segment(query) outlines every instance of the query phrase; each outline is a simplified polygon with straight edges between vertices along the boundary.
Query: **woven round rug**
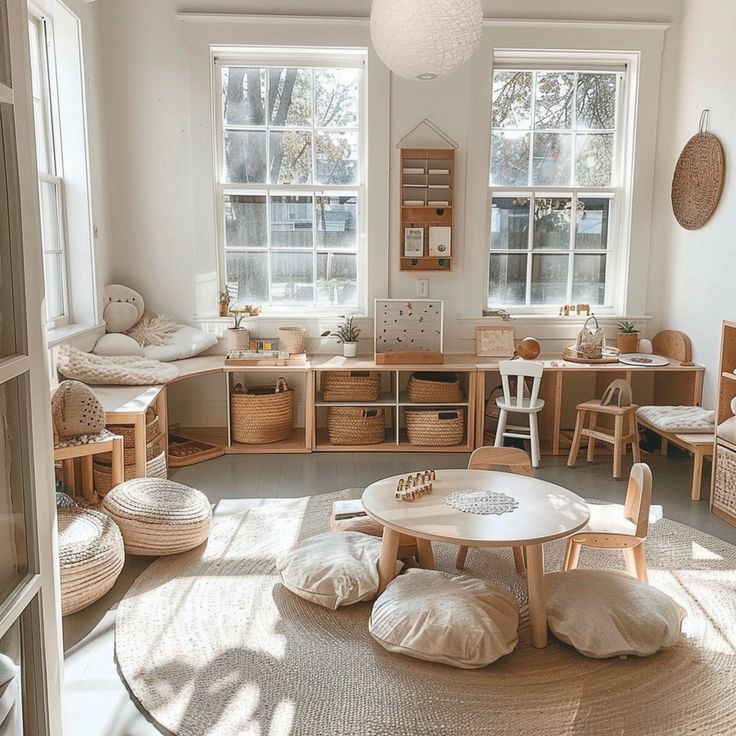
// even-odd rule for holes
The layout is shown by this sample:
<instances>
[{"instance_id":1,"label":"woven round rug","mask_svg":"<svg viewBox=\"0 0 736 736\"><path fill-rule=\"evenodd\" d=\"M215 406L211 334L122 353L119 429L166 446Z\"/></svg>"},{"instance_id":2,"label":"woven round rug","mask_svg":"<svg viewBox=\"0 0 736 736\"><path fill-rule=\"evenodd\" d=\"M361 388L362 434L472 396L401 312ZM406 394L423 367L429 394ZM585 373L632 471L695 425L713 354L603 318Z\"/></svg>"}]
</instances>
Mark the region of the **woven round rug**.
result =
<instances>
[{"instance_id":1,"label":"woven round rug","mask_svg":"<svg viewBox=\"0 0 736 736\"><path fill-rule=\"evenodd\" d=\"M543 651L530 646L524 578L516 574L510 549L470 549L465 573L502 585L515 594L522 610L518 646L512 653L482 670L460 670L386 652L368 635L370 602L332 611L300 599L280 585L274 561L300 539L327 530L333 501L360 495L353 491L267 503L215 522L207 545L179 556L155 561L136 581L117 610L116 653L120 671L141 707L160 725L179 736L295 736L439 736L444 734L511 736L671 735L694 734L716 736L736 733L736 712L732 698L736 667L736 547L665 518L652 525L646 549L651 581L689 611L679 645L647 658L589 660L553 638ZM623 569L621 553L583 549L580 565ZM454 572L455 546L434 544L436 567ZM545 544L547 570L559 570L565 543Z\"/></svg>"}]
</instances>

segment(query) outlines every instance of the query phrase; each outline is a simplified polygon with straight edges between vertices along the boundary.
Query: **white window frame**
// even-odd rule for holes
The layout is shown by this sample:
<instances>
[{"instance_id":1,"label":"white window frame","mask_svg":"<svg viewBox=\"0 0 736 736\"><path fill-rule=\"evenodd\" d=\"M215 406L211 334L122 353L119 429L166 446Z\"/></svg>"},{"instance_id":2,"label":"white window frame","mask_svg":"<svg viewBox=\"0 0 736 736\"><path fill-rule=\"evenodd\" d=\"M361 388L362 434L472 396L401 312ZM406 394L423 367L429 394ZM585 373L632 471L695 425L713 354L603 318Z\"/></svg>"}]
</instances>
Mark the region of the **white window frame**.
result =
<instances>
[{"instance_id":1,"label":"white window frame","mask_svg":"<svg viewBox=\"0 0 736 736\"><path fill-rule=\"evenodd\" d=\"M490 254L527 254L526 296L530 295L533 253L569 256L566 303L572 303L572 284L575 253L595 255L604 252L600 250L574 248L575 228L571 222L569 250L533 249L533 216L534 198L572 197L572 212L576 211L578 197L610 197L606 267L606 305L595 305L596 314L612 314L620 312L626 290L631 212L631 192L633 185L633 155L635 139L635 101L638 88L638 56L626 52L507 50L494 50L488 110L491 110L494 71L558 71L615 73L620 76L617 86L616 128L614 135L612 182L610 187L555 186L499 186L490 183L490 148L489 152L486 236L486 307L501 307L513 314L557 314L561 304L505 304L493 298L490 292ZM498 197L529 197L530 220L528 249L491 249L492 199ZM530 145L530 172L534 147ZM530 129L531 136L538 131Z\"/></svg>"},{"instance_id":2,"label":"white window frame","mask_svg":"<svg viewBox=\"0 0 736 736\"><path fill-rule=\"evenodd\" d=\"M45 146L45 167L38 167L39 201L41 209L42 237L45 289L46 287L46 255L58 256L60 261L62 304L62 314L46 318L47 329L53 329L69 324L71 320L70 310L68 258L62 152L59 127L59 112L54 50L53 23L51 19L30 3L28 9L28 20L36 27L38 58L34 60L39 73L43 97L41 103L42 114L40 123ZM44 229L49 219L43 214L43 202L42 187L44 183L53 187L56 201L57 225L56 241L59 247L47 250L49 235ZM34 126L39 126L34 104ZM48 311L48 297L46 301Z\"/></svg>"},{"instance_id":3,"label":"white window frame","mask_svg":"<svg viewBox=\"0 0 736 736\"><path fill-rule=\"evenodd\" d=\"M356 241L357 297L355 305L262 305L264 315L276 316L282 314L294 317L304 316L305 310L309 310L309 316L333 316L339 314L365 314L367 307L367 211L366 182L368 178L366 103L367 93L366 50L362 48L318 48L232 46L210 48L211 60L212 119L214 143L215 208L218 285L226 284L227 279L226 252L231 251L271 253L270 196L313 195L313 200L321 196L337 196L357 192L358 215ZM314 184L241 184L225 182L224 115L221 82L221 68L231 66L273 67L354 68L361 70L357 133L359 141L359 181L355 186ZM269 219L267 223L268 248L226 248L225 219L225 195L267 195ZM277 248L280 252L312 253L316 302L317 290L317 255L323 251L316 247L317 227L313 221L313 246L311 250L304 248ZM248 129L268 130L267 126L247 125ZM352 250L336 249L328 252L352 254ZM268 258L269 290L271 281L271 262ZM312 168L314 174L314 146Z\"/></svg>"}]
</instances>

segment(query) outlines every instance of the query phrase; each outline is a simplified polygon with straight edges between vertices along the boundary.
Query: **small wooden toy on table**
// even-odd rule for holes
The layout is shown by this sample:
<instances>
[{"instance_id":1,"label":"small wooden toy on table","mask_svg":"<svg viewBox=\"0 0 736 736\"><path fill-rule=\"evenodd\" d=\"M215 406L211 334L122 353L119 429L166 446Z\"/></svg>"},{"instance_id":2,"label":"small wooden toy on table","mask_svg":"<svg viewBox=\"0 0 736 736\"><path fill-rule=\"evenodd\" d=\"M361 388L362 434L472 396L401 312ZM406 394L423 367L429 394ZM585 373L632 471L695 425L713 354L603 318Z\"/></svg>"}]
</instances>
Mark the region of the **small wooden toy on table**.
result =
<instances>
[{"instance_id":1,"label":"small wooden toy on table","mask_svg":"<svg viewBox=\"0 0 736 736\"><path fill-rule=\"evenodd\" d=\"M434 470L425 470L398 480L395 495L396 500L407 501L412 501L424 495L432 493L433 487L433 482L436 478L436 474Z\"/></svg>"}]
</instances>

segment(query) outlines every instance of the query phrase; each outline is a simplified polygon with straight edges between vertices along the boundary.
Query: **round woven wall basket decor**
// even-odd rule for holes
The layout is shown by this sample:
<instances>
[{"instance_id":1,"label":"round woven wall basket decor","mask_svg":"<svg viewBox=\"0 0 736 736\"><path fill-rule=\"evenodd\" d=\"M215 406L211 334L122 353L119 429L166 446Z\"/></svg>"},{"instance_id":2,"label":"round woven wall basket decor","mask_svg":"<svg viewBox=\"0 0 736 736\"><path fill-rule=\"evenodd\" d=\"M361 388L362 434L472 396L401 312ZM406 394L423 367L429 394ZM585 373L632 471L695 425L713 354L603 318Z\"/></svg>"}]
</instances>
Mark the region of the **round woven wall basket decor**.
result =
<instances>
[{"instance_id":1,"label":"round woven wall basket decor","mask_svg":"<svg viewBox=\"0 0 736 736\"><path fill-rule=\"evenodd\" d=\"M673 212L679 224L685 229L692 230L701 228L713 214L719 202L724 185L725 161L723 149L719 140L714 134L704 131L701 122L701 131L692 137L685 146L676 165L672 183L671 198Z\"/></svg>"}]
</instances>

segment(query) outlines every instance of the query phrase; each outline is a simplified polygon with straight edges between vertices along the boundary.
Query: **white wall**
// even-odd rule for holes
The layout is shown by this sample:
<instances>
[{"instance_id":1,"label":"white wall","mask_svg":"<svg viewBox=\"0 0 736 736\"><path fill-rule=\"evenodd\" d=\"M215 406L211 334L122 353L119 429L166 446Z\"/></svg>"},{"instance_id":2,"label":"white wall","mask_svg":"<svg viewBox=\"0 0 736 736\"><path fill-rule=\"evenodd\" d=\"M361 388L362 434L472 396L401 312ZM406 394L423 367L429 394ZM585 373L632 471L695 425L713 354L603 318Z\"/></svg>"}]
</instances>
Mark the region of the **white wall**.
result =
<instances>
[{"instance_id":1,"label":"white wall","mask_svg":"<svg viewBox=\"0 0 736 736\"><path fill-rule=\"evenodd\" d=\"M201 311L195 302L215 270L214 217L211 199L210 130L192 96L191 44L188 35L202 32L176 18L177 11L368 16L370 2L279 0L275 2L220 0L181 3L177 0L97 0L102 50L103 110L109 215L103 236L108 242L113 279L140 289L149 307L188 322ZM393 164L390 211L386 212L391 248L388 264L388 296L414 296L416 275L398 272L397 152L393 149L397 140L423 117L430 117L460 143L456 180L458 208L455 223L453 273L430 276L430 296L446 300L448 350L472 351L473 326L480 321L485 264L484 215L474 206L466 210L466 186L477 199L488 145L483 134L479 152L476 107L487 82L490 48L526 33L491 27L484 32L486 46L483 58L444 79L427 84L406 81L392 75L390 146ZM543 0L511 1L483 3L486 14L497 17L673 22L679 17L681 0L657 0L644 4L634 1L588 4L583 11L571 0L551 4ZM543 44L552 32L548 45L637 49L642 39L638 33L614 28L584 35L572 28L558 33L537 25L527 33L527 45ZM546 348L553 351L571 340L579 325L572 320L561 325L544 321L518 321L517 338L530 333L551 338ZM646 231L637 251L642 256L631 277L647 280L651 169L642 186ZM641 153L645 159L654 155L657 104L655 91L647 97L648 137ZM227 30L227 38L251 36L253 30L247 24L214 24ZM659 52L650 45L645 72L659 73ZM274 332L278 323L260 319L258 330ZM311 339L310 349L334 349L334 344ZM641 295L633 316L644 315L643 288L638 289ZM466 161L474 161L476 168L471 178L466 180ZM466 233L467 217L477 221L473 233ZM310 325L313 337L327 324ZM370 320L364 323L364 337L371 335Z\"/></svg>"},{"instance_id":2,"label":"white wall","mask_svg":"<svg viewBox=\"0 0 736 736\"><path fill-rule=\"evenodd\" d=\"M733 289L733 276L736 272L736 249L734 245L736 214L733 201L736 188L732 171L736 134L736 97L733 92L736 75L733 29L736 25L736 4L731 0L686 0L682 23L673 29L673 45L679 51L676 57L666 58L661 98L662 108L657 160L648 310L654 316L656 328L672 328L684 331L692 340L695 361L706 365L704 405L714 407L722 319L736 319L736 299ZM680 227L673 216L670 201L670 185L676 161L687 140L697 132L701 110L707 107L711 110L710 130L721 139L726 156L726 179L720 205L708 223L700 230L688 231Z\"/></svg>"}]
</instances>

